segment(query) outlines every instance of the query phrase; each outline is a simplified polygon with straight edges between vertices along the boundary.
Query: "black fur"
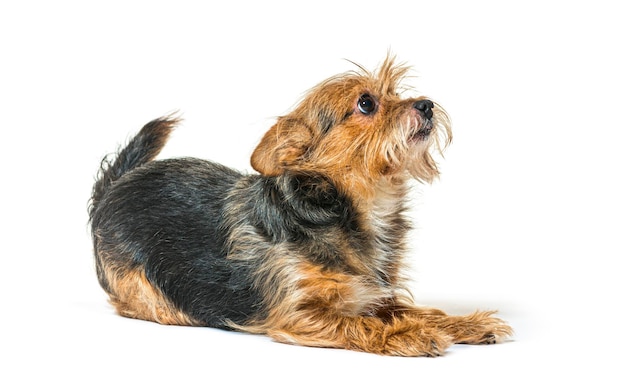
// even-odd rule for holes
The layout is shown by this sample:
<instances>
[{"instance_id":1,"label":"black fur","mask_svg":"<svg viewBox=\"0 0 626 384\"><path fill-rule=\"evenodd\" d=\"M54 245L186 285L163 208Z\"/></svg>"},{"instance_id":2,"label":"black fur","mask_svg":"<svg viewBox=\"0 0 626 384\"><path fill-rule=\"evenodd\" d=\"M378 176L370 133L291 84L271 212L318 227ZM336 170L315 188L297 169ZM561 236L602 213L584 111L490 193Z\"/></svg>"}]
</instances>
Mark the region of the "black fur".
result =
<instances>
[{"instance_id":1,"label":"black fur","mask_svg":"<svg viewBox=\"0 0 626 384\"><path fill-rule=\"evenodd\" d=\"M102 257L122 268L144 268L148 280L164 294L174 305L197 321L209 326L227 328L229 320L239 325L267 315L263 296L259 290L258 272L272 255L270 248L277 244L291 244L295 254L331 269L352 272L340 257L342 251L336 247L345 244L365 255L372 253L372 240L359 227L359 218L350 200L338 192L332 182L320 174L287 174L276 177L244 174L212 162L190 158L150 161L161 149L154 146L156 136L167 135L163 127L168 121L160 120L146 125L112 163L106 163L94 188L90 213L99 279L103 288L110 293L111 288L102 270Z\"/></svg>"}]
</instances>

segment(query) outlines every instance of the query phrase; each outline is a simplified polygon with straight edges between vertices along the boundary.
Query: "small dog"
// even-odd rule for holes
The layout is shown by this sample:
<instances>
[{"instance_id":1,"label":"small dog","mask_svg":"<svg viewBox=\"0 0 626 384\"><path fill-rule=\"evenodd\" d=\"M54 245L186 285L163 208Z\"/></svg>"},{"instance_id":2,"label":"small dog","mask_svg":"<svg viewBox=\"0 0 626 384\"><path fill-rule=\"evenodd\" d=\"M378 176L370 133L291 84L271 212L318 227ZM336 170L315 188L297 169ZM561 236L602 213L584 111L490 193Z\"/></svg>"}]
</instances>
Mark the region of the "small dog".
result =
<instances>
[{"instance_id":1,"label":"small dog","mask_svg":"<svg viewBox=\"0 0 626 384\"><path fill-rule=\"evenodd\" d=\"M423 97L401 99L401 83L410 69L388 56L375 73L361 68L326 80L313 88L290 114L280 117L253 152L250 164L260 174L244 174L212 162L191 158L154 160L179 120L171 115L150 122L112 159L105 158L93 190L89 210L98 280L120 315L167 324L203 326L265 334L278 341L309 346L342 348L387 355L414 356L438 356L452 343L488 344L503 340L513 332L502 320L492 317L493 312L478 312L465 316L450 316L440 310L415 306L404 284L403 265L405 238L411 226L404 215L410 178L429 183L440 174L431 152L441 150L451 142L450 122L442 107Z\"/></svg>"}]
</instances>

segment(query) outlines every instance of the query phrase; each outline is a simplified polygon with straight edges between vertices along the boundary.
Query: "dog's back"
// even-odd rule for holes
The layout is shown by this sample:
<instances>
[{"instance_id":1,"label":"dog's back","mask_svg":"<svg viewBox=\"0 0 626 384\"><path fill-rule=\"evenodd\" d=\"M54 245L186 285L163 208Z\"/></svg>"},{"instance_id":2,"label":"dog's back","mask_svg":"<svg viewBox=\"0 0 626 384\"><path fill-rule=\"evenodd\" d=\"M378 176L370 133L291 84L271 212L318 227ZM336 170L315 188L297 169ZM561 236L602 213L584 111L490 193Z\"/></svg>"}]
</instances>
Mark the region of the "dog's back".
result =
<instances>
[{"instance_id":1,"label":"dog's back","mask_svg":"<svg viewBox=\"0 0 626 384\"><path fill-rule=\"evenodd\" d=\"M245 320L256 300L245 288L239 291L227 290L238 277L232 275L232 265L225 263L225 240L221 234L225 198L242 175L234 170L208 161L188 158L152 161L163 147L178 120L166 117L149 122L113 159L105 159L98 179L94 185L90 209L90 216L97 273L100 284L109 295L111 301L121 315L169 324L204 325L225 327L224 319ZM242 305L222 305L224 300ZM245 278L246 274L241 273L239 277Z\"/></svg>"}]
</instances>

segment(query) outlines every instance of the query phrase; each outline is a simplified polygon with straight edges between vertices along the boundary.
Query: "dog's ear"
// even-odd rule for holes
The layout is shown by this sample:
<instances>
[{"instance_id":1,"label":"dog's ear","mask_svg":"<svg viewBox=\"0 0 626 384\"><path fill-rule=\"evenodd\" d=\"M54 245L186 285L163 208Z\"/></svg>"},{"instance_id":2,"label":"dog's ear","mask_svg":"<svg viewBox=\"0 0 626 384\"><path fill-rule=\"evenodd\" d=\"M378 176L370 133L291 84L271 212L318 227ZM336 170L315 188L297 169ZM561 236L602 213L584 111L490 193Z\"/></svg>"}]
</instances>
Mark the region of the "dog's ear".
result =
<instances>
[{"instance_id":1,"label":"dog's ear","mask_svg":"<svg viewBox=\"0 0 626 384\"><path fill-rule=\"evenodd\" d=\"M302 160L312 141L312 132L303 122L292 118L283 117L266 133L259 144L254 151L251 157L251 164L254 169L263 175L268 176L276 176L281 174L286 170L292 168L296 168Z\"/></svg>"}]
</instances>

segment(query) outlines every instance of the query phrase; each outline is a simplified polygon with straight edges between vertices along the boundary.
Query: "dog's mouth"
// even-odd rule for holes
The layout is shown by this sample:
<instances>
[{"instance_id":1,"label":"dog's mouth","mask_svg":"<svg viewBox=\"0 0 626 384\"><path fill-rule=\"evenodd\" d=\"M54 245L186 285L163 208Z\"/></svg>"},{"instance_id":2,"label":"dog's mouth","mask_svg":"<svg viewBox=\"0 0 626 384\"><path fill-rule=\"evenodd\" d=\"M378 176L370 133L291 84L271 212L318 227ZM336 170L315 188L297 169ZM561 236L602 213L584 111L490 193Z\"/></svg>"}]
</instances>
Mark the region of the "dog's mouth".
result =
<instances>
[{"instance_id":1,"label":"dog's mouth","mask_svg":"<svg viewBox=\"0 0 626 384\"><path fill-rule=\"evenodd\" d=\"M418 142L425 141L429 138L433 130L433 126L432 121L428 120L411 135L410 140L410 141L414 142Z\"/></svg>"}]
</instances>

